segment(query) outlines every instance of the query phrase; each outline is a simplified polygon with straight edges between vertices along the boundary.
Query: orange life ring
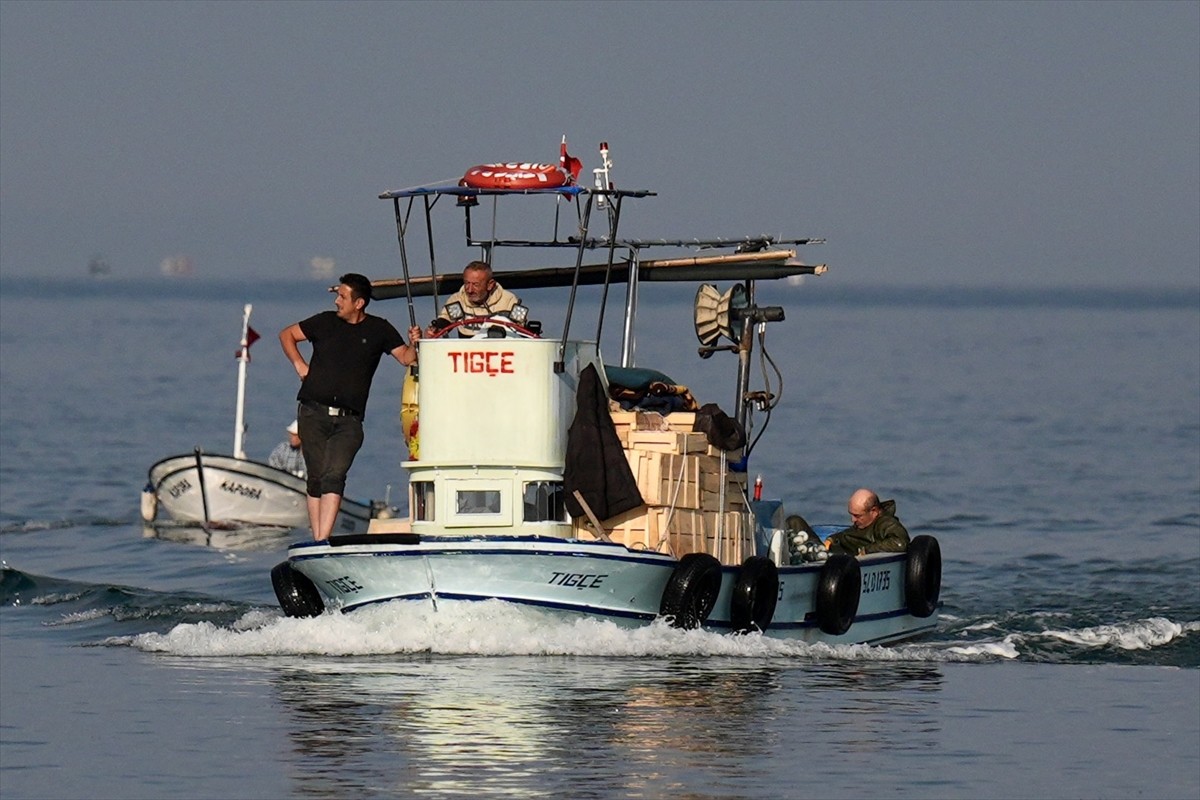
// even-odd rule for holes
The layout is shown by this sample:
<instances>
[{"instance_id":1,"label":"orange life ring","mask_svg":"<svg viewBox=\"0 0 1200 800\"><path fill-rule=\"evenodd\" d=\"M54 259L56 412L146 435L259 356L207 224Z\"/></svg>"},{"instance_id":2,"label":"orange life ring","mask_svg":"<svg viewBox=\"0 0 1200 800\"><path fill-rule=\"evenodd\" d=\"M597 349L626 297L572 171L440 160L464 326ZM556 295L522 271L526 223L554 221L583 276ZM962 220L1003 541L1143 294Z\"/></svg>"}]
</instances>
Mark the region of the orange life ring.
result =
<instances>
[{"instance_id":1,"label":"orange life ring","mask_svg":"<svg viewBox=\"0 0 1200 800\"><path fill-rule=\"evenodd\" d=\"M501 189L527 189L550 188L565 186L574 182L571 174L555 164L511 162L507 163L493 163L474 166L467 171L460 182L461 186L476 188Z\"/></svg>"}]
</instances>

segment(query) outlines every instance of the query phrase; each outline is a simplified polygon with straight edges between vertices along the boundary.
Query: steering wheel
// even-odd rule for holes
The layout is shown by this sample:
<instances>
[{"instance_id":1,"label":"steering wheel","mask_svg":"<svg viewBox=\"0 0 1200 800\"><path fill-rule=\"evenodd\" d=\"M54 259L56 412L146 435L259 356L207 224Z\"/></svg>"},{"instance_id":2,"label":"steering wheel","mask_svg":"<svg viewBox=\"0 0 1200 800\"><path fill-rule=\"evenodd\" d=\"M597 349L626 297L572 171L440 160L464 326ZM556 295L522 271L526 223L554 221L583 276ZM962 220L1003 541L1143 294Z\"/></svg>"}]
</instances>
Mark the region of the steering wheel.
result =
<instances>
[{"instance_id":1,"label":"steering wheel","mask_svg":"<svg viewBox=\"0 0 1200 800\"><path fill-rule=\"evenodd\" d=\"M505 338L541 338L539 334L520 325L509 318L502 315L465 317L450 323L426 337L435 339L445 337L452 331L467 326L480 328L476 333L466 338L489 338L486 332L489 327L497 327L505 330Z\"/></svg>"}]
</instances>

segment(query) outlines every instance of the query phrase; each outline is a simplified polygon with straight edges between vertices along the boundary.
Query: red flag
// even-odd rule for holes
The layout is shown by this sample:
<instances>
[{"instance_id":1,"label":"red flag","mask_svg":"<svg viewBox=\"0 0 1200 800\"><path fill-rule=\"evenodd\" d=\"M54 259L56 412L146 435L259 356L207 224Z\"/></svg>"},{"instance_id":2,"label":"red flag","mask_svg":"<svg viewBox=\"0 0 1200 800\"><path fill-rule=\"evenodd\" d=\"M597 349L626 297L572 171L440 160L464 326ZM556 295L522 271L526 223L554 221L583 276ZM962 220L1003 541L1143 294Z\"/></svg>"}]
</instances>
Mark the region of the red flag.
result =
<instances>
[{"instance_id":1,"label":"red flag","mask_svg":"<svg viewBox=\"0 0 1200 800\"><path fill-rule=\"evenodd\" d=\"M235 352L235 358L239 359L244 355L248 362L250 360L249 349L251 345L261 337L251 326L247 326L246 345L244 349L244 354L242 348Z\"/></svg>"},{"instance_id":2,"label":"red flag","mask_svg":"<svg viewBox=\"0 0 1200 800\"><path fill-rule=\"evenodd\" d=\"M573 180L577 179L582 167L582 161L569 155L566 148L566 137L564 136L561 143L560 152L560 167L571 174Z\"/></svg>"}]
</instances>

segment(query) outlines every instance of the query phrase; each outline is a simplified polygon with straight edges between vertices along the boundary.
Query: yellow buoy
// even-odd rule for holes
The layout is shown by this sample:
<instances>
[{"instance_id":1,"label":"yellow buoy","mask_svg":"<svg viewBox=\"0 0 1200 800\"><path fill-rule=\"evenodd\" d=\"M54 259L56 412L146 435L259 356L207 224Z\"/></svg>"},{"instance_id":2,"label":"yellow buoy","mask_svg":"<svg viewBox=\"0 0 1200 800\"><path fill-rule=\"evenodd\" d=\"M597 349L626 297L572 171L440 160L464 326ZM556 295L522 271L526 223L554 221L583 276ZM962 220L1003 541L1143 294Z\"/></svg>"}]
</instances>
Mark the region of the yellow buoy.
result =
<instances>
[{"instance_id":1,"label":"yellow buoy","mask_svg":"<svg viewBox=\"0 0 1200 800\"><path fill-rule=\"evenodd\" d=\"M419 455L418 427L418 391L419 381L411 366L406 372L402 390L400 418L402 431L409 455L409 460L416 461Z\"/></svg>"}]
</instances>

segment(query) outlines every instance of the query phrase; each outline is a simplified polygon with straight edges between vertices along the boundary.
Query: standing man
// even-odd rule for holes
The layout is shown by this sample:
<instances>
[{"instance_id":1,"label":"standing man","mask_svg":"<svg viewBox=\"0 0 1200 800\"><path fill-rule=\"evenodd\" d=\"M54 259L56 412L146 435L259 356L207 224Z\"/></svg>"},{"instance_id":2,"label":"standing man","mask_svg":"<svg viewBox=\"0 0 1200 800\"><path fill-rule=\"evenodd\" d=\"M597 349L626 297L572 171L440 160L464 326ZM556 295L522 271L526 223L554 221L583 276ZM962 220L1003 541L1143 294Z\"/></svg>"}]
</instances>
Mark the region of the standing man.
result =
<instances>
[{"instance_id":1,"label":"standing man","mask_svg":"<svg viewBox=\"0 0 1200 800\"><path fill-rule=\"evenodd\" d=\"M851 527L832 535L825 540L826 548L833 553L843 553L855 556L878 552L906 552L910 540L908 532L895 515L895 500L889 500L881 502L875 492L862 487L853 493L848 502L848 511L853 523Z\"/></svg>"},{"instance_id":2,"label":"standing man","mask_svg":"<svg viewBox=\"0 0 1200 800\"><path fill-rule=\"evenodd\" d=\"M461 308L461 317L485 317L510 311L521 302L519 297L502 287L493 277L493 270L489 264L479 260L468 263L463 271L463 284L460 290L449 297L439 314L439 319L451 320L454 318L449 310L452 305L457 304ZM459 336L471 336L477 332L477 328L468 326L459 327Z\"/></svg>"},{"instance_id":3,"label":"standing man","mask_svg":"<svg viewBox=\"0 0 1200 800\"><path fill-rule=\"evenodd\" d=\"M413 365L417 359L416 341L421 337L419 328L410 328L410 345L406 345L400 333L385 319L364 313L372 294L370 280L355 272L340 276L332 311L322 312L283 329L279 335L282 348L300 378L297 419L307 473L307 506L314 537L318 541L329 539L339 510L349 468L363 441L362 423L372 380L382 355L390 353L401 365ZM297 345L306 340L312 343L311 363L306 362Z\"/></svg>"}]
</instances>

